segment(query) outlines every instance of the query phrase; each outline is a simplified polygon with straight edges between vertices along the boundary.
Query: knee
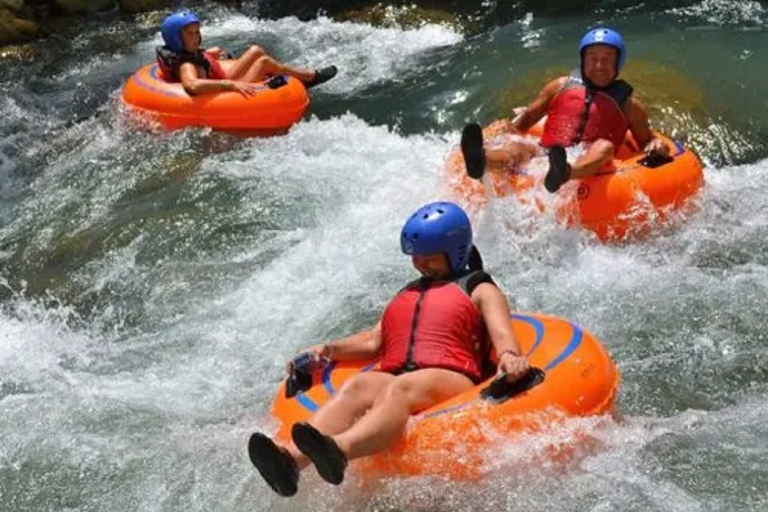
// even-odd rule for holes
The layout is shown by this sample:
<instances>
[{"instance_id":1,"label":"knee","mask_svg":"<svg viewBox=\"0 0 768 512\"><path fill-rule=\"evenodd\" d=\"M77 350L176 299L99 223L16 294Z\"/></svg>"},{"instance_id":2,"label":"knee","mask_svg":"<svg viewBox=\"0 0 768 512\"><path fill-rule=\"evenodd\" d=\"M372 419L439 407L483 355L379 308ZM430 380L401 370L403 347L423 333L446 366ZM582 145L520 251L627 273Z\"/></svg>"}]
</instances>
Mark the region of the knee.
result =
<instances>
[{"instance_id":1,"label":"knee","mask_svg":"<svg viewBox=\"0 0 768 512\"><path fill-rule=\"evenodd\" d=\"M338 396L347 399L362 400L370 393L370 388L366 374L358 374L344 383L344 384L339 391Z\"/></svg>"},{"instance_id":2,"label":"knee","mask_svg":"<svg viewBox=\"0 0 768 512\"><path fill-rule=\"evenodd\" d=\"M247 52L251 55L252 55L258 58L259 57L266 55L266 53L260 46L256 45L253 45L248 48Z\"/></svg>"},{"instance_id":3,"label":"knee","mask_svg":"<svg viewBox=\"0 0 768 512\"><path fill-rule=\"evenodd\" d=\"M391 401L402 404L410 403L413 393L413 385L404 379L396 379L384 389L379 398L383 401Z\"/></svg>"},{"instance_id":4,"label":"knee","mask_svg":"<svg viewBox=\"0 0 768 512\"><path fill-rule=\"evenodd\" d=\"M525 150L526 158L530 160L535 157L543 155L542 149L539 144L531 143L533 144L525 144Z\"/></svg>"},{"instance_id":5,"label":"knee","mask_svg":"<svg viewBox=\"0 0 768 512\"><path fill-rule=\"evenodd\" d=\"M602 158L613 158L615 150L613 143L607 140L603 139L597 139L592 145L590 149Z\"/></svg>"},{"instance_id":6,"label":"knee","mask_svg":"<svg viewBox=\"0 0 768 512\"><path fill-rule=\"evenodd\" d=\"M521 164L527 163L531 159L539 154L539 146L535 144L530 144L522 142L515 146L514 154L515 158L513 159L516 163Z\"/></svg>"},{"instance_id":7,"label":"knee","mask_svg":"<svg viewBox=\"0 0 768 512\"><path fill-rule=\"evenodd\" d=\"M262 55L255 61L254 65L260 67L266 68L273 67L275 62L271 57L265 55Z\"/></svg>"}]
</instances>

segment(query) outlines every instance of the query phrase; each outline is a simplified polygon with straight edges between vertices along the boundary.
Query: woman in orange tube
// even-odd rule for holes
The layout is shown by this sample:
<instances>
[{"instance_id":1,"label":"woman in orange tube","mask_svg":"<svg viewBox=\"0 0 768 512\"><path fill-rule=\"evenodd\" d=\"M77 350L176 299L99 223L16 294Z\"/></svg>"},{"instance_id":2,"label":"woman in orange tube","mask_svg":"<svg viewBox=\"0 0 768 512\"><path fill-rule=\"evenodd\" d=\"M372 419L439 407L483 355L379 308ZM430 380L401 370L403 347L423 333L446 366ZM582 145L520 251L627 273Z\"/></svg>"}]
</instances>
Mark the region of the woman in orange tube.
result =
<instances>
[{"instance_id":1,"label":"woman in orange tube","mask_svg":"<svg viewBox=\"0 0 768 512\"><path fill-rule=\"evenodd\" d=\"M272 76L285 74L295 77L304 83L307 88L313 87L333 78L337 72L335 65L316 70L309 70L291 67L279 62L265 53L259 46L253 45L237 59L232 59L222 48L203 49L200 22L196 15L189 11L181 11L168 16L160 26L165 45L157 49L157 60L166 80L173 82L181 82L189 95L222 91L235 91L247 96L253 94L257 89L254 83L262 81Z\"/></svg>"},{"instance_id":2,"label":"woman in orange tube","mask_svg":"<svg viewBox=\"0 0 768 512\"><path fill-rule=\"evenodd\" d=\"M497 372L505 374L511 383L525 375L529 367L511 328L509 306L503 293L482 269L482 261L474 245L469 217L458 205L448 202L436 202L423 206L408 219L401 232L401 250L412 258L412 264L422 276L401 290L385 309L380 321L366 337L355 336L309 349L319 356L335 360L357 360L381 356L379 370L361 373L349 380L333 398L319 409L309 422L294 423L291 432L292 441L283 447L261 432L252 433L248 446L250 459L269 486L281 496L292 496L297 493L300 470L312 464L324 480L336 486L343 481L348 460L368 456L388 449L402 436L411 415L470 389L482 379L485 357L492 346L498 355Z\"/></svg>"}]
</instances>

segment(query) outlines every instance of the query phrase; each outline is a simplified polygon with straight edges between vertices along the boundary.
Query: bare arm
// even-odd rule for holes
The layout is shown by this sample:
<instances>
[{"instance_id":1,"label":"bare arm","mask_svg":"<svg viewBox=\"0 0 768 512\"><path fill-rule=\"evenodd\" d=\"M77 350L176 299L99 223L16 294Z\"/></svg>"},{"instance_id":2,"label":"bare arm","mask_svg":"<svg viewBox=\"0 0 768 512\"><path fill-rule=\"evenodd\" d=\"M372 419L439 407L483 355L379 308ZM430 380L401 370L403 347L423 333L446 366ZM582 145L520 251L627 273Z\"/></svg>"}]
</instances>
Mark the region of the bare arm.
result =
<instances>
[{"instance_id":1,"label":"bare arm","mask_svg":"<svg viewBox=\"0 0 768 512\"><path fill-rule=\"evenodd\" d=\"M659 139L655 135L650 127L646 107L637 99L631 96L628 107L628 118L630 130L636 142L643 151L648 154L655 154L661 156L669 156L669 148Z\"/></svg>"},{"instance_id":2,"label":"bare arm","mask_svg":"<svg viewBox=\"0 0 768 512\"><path fill-rule=\"evenodd\" d=\"M185 90L192 95L225 91L235 91L247 96L254 93L256 90L255 85L244 82L231 80L200 79L196 67L191 63L185 63L180 66L179 74L181 82Z\"/></svg>"},{"instance_id":3,"label":"bare arm","mask_svg":"<svg viewBox=\"0 0 768 512\"><path fill-rule=\"evenodd\" d=\"M521 377L528 369L528 364L516 339L510 323L510 309L505 296L497 287L489 283L482 283L475 288L472 295L473 300L482 313L490 339L499 357L499 371L507 373L512 379Z\"/></svg>"},{"instance_id":4,"label":"bare arm","mask_svg":"<svg viewBox=\"0 0 768 512\"><path fill-rule=\"evenodd\" d=\"M185 90L191 94L198 94L224 91L232 89L227 80L218 80L200 79L196 67L191 63L185 63L180 66L179 73L181 82Z\"/></svg>"},{"instance_id":5,"label":"bare arm","mask_svg":"<svg viewBox=\"0 0 768 512\"><path fill-rule=\"evenodd\" d=\"M535 99L528 105L523 113L519 115L512 121L511 126L512 130L521 133L527 132L531 128L545 116L552 100L563 87L568 77L560 77L551 81L546 85Z\"/></svg>"},{"instance_id":6,"label":"bare arm","mask_svg":"<svg viewBox=\"0 0 768 512\"><path fill-rule=\"evenodd\" d=\"M327 343L313 348L319 355L334 360L344 361L345 360L365 360L374 358L378 355L381 347L381 322L379 322L370 330L361 332L343 339Z\"/></svg>"}]
</instances>

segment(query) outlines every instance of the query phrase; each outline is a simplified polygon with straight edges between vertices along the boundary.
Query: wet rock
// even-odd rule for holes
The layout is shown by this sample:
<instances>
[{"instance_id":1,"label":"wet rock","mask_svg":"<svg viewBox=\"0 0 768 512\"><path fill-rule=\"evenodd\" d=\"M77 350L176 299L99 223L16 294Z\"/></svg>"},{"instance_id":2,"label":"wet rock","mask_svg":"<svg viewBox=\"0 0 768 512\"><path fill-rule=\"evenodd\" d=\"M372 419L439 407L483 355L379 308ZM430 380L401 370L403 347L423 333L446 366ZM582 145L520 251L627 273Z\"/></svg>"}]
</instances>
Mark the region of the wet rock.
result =
<instances>
[{"instance_id":1,"label":"wet rock","mask_svg":"<svg viewBox=\"0 0 768 512\"><path fill-rule=\"evenodd\" d=\"M123 11L133 13L151 10L158 9L165 3L161 0L119 0L120 6Z\"/></svg>"},{"instance_id":2,"label":"wet rock","mask_svg":"<svg viewBox=\"0 0 768 512\"><path fill-rule=\"evenodd\" d=\"M24 5L24 0L0 0L0 8L5 8L10 11L17 14L23 9Z\"/></svg>"},{"instance_id":3,"label":"wet rock","mask_svg":"<svg viewBox=\"0 0 768 512\"><path fill-rule=\"evenodd\" d=\"M32 60L36 55L36 48L31 44L26 44L24 45L13 45L5 46L0 48L0 61L12 61L19 62Z\"/></svg>"},{"instance_id":4,"label":"wet rock","mask_svg":"<svg viewBox=\"0 0 768 512\"><path fill-rule=\"evenodd\" d=\"M4 7L0 7L0 45L4 45L24 40L34 36L38 33L38 26L35 22L17 17L10 11Z\"/></svg>"},{"instance_id":5,"label":"wet rock","mask_svg":"<svg viewBox=\"0 0 768 512\"><path fill-rule=\"evenodd\" d=\"M364 21L367 17L373 25L387 24L387 18L391 16L385 11L395 12L396 17L408 17L407 12L437 13L438 20L447 16L453 19L459 17L466 18L475 16L487 11L490 7L482 0L420 0L416 2L409 0L390 0L383 2L368 0L262 0L259 4L259 15L269 18L277 18L285 16L295 16L302 20L314 19L320 12L336 19L347 19L359 21Z\"/></svg>"},{"instance_id":6,"label":"wet rock","mask_svg":"<svg viewBox=\"0 0 768 512\"><path fill-rule=\"evenodd\" d=\"M385 9L406 10L414 8L426 12L433 11L447 13L455 20L461 20L461 24L465 31L473 33L494 26L501 26L518 19L529 12L539 16L555 17L579 14L590 11L603 3L603 0L520 0L513 2L502 2L494 0L389 0L382 2L375 0L259 0L259 16L270 18L279 18L285 16L295 16L302 20L314 19L320 12L336 19L353 19L357 21L364 21L357 18L350 18L347 13L374 13ZM371 24L380 25L376 20L381 18L375 14Z\"/></svg>"},{"instance_id":7,"label":"wet rock","mask_svg":"<svg viewBox=\"0 0 768 512\"><path fill-rule=\"evenodd\" d=\"M411 5L399 7L381 4L339 13L336 18L341 21L350 21L360 23L366 23L376 26L382 27L417 28L426 24L439 24L452 27L459 27L463 24L460 16L451 13L443 10L423 8L415 5Z\"/></svg>"},{"instance_id":8,"label":"wet rock","mask_svg":"<svg viewBox=\"0 0 768 512\"><path fill-rule=\"evenodd\" d=\"M94 12L98 11L107 10L114 5L115 0L55 0L55 3L68 13Z\"/></svg>"}]
</instances>

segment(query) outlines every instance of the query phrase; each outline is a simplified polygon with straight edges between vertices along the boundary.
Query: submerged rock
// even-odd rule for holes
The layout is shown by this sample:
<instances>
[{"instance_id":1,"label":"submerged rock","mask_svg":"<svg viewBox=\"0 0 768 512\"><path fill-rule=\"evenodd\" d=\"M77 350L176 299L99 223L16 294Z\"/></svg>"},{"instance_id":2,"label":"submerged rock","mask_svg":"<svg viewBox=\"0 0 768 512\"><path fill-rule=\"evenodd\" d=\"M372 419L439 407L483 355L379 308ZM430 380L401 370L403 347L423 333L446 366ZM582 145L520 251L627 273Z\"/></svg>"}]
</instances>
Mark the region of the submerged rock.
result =
<instances>
[{"instance_id":1,"label":"submerged rock","mask_svg":"<svg viewBox=\"0 0 768 512\"><path fill-rule=\"evenodd\" d=\"M24 0L0 0L0 9L5 8L10 11L14 13L19 13L23 9L24 5Z\"/></svg>"},{"instance_id":2,"label":"submerged rock","mask_svg":"<svg viewBox=\"0 0 768 512\"><path fill-rule=\"evenodd\" d=\"M354 9L339 13L335 18L341 21L349 21L368 24L382 27L417 28L426 24L438 24L453 27L459 27L467 21L460 16L444 10L423 8L416 5L400 6L395 6L378 3L372 6L368 6L358 9Z\"/></svg>"}]
</instances>

